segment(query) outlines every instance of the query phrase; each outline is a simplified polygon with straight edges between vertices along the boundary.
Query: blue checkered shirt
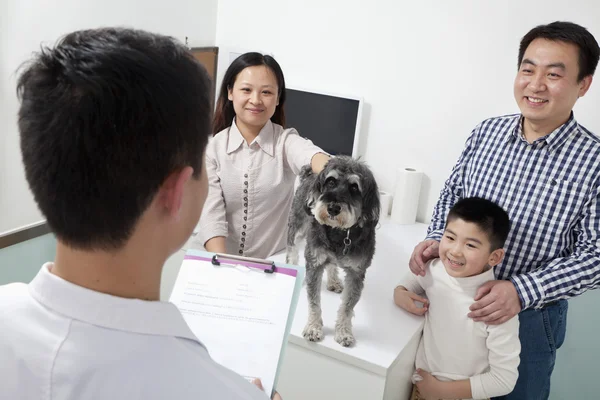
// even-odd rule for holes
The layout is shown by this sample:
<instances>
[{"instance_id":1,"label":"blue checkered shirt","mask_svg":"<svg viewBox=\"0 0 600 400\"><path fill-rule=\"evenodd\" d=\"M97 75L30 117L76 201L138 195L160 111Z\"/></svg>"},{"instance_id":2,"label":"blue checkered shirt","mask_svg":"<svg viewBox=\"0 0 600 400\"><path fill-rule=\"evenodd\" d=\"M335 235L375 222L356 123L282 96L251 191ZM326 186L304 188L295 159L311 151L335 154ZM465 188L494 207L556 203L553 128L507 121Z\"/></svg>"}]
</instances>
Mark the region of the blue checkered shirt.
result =
<instances>
[{"instance_id":1,"label":"blue checkered shirt","mask_svg":"<svg viewBox=\"0 0 600 400\"><path fill-rule=\"evenodd\" d=\"M572 114L568 121L551 133L529 144L522 134L521 114L488 119L477 126L468 139L465 147L443 188L433 213L432 220L427 232L427 239L441 240L447 214L452 205L461 198L477 196L493 201L505 209L510 216L511 230L505 245L505 258L495 269L496 279L510 279L515 285L523 308L542 308L545 304L561 299L567 299L597 287L600 282L600 139L582 126L578 124Z\"/></svg>"}]
</instances>

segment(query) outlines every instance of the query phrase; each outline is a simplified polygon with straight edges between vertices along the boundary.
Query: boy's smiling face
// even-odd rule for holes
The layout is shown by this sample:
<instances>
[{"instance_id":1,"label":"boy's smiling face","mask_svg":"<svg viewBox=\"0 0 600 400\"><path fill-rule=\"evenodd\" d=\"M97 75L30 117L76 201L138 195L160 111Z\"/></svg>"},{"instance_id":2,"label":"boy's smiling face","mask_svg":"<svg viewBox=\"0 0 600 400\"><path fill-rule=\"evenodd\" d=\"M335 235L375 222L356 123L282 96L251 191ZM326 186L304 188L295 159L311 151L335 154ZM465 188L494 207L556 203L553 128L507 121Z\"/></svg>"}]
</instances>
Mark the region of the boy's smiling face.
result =
<instances>
[{"instance_id":1,"label":"boy's smiling face","mask_svg":"<svg viewBox=\"0 0 600 400\"><path fill-rule=\"evenodd\" d=\"M481 230L475 223L467 222L459 218L457 218L448 222L439 246L439 255L449 275L458 278L473 276L482 273L488 265L493 267L501 261L504 254L504 249L497 249L492 251L490 240L487 233Z\"/></svg>"}]
</instances>

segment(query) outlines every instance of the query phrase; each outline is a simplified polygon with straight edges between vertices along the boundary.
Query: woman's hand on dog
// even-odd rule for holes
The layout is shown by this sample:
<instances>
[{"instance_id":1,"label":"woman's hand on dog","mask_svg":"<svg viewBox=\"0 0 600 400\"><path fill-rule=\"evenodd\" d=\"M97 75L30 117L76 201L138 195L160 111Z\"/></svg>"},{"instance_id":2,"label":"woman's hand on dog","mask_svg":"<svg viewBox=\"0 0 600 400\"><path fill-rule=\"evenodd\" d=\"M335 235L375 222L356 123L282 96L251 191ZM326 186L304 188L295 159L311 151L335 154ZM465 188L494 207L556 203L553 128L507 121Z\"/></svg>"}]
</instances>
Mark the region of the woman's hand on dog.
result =
<instances>
[{"instance_id":1,"label":"woman's hand on dog","mask_svg":"<svg viewBox=\"0 0 600 400\"><path fill-rule=\"evenodd\" d=\"M409 291L403 286L397 286L394 291L394 301L396 305L405 310L413 314L418 315L423 315L427 312L429 304L428 300L425 298L420 296L413 292ZM415 302L419 302L424 305L420 308Z\"/></svg>"},{"instance_id":2,"label":"woman's hand on dog","mask_svg":"<svg viewBox=\"0 0 600 400\"><path fill-rule=\"evenodd\" d=\"M409 262L409 267L413 274L418 275L425 276L425 266L427 262L435 258L439 257L439 242L430 238L419 243L414 249Z\"/></svg>"}]
</instances>

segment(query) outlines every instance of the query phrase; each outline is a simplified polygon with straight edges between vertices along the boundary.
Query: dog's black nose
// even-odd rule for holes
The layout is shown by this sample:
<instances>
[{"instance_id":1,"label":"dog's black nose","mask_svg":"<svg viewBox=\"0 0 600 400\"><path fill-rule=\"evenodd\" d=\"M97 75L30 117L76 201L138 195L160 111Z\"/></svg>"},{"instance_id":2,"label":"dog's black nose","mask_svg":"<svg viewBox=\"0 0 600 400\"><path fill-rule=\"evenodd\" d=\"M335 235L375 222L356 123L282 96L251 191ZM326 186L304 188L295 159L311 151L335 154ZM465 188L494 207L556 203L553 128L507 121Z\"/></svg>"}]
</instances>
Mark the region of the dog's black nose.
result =
<instances>
[{"instance_id":1,"label":"dog's black nose","mask_svg":"<svg viewBox=\"0 0 600 400\"><path fill-rule=\"evenodd\" d=\"M331 203L329 205L328 203L327 209L328 213L333 217L338 215L341 211L341 207L339 204Z\"/></svg>"}]
</instances>

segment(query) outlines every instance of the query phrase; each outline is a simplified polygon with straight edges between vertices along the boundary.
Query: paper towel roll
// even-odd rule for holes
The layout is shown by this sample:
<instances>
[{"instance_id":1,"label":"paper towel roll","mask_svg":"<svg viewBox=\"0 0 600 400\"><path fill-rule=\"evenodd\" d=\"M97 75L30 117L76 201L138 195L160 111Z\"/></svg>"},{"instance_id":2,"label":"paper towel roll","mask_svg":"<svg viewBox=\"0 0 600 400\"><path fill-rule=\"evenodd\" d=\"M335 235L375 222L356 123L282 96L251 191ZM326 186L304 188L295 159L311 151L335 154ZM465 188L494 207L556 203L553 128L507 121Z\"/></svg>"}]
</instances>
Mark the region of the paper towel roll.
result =
<instances>
[{"instance_id":1,"label":"paper towel roll","mask_svg":"<svg viewBox=\"0 0 600 400\"><path fill-rule=\"evenodd\" d=\"M390 212L390 208L392 200L392 195L384 191L379 191L380 197L380 204L381 208L380 215L380 220L388 216Z\"/></svg>"},{"instance_id":2,"label":"paper towel roll","mask_svg":"<svg viewBox=\"0 0 600 400\"><path fill-rule=\"evenodd\" d=\"M391 219L398 224L412 224L416 222L416 217L421 186L422 178L423 173L412 168L402 168L397 170L397 177L392 208Z\"/></svg>"}]
</instances>

